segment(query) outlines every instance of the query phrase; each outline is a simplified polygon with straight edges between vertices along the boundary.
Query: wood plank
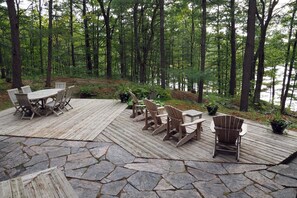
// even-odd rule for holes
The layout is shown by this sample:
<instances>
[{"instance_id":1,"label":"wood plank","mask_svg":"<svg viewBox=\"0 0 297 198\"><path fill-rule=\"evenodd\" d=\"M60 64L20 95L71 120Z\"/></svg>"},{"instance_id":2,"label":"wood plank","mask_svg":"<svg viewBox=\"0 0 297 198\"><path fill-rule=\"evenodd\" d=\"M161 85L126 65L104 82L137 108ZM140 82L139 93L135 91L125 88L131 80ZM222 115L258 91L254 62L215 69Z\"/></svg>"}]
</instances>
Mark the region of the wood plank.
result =
<instances>
[{"instance_id":1,"label":"wood plank","mask_svg":"<svg viewBox=\"0 0 297 198\"><path fill-rule=\"evenodd\" d=\"M6 180L8 181L4 181L0 182L0 197L5 197L10 198L14 197L12 195L11 185L10 184L10 180Z\"/></svg>"},{"instance_id":2,"label":"wood plank","mask_svg":"<svg viewBox=\"0 0 297 198\"><path fill-rule=\"evenodd\" d=\"M24 187L22 180L20 177L16 177L18 178L12 179L10 180L11 186L12 195L14 195L11 197L16 198L26 198Z\"/></svg>"}]
</instances>

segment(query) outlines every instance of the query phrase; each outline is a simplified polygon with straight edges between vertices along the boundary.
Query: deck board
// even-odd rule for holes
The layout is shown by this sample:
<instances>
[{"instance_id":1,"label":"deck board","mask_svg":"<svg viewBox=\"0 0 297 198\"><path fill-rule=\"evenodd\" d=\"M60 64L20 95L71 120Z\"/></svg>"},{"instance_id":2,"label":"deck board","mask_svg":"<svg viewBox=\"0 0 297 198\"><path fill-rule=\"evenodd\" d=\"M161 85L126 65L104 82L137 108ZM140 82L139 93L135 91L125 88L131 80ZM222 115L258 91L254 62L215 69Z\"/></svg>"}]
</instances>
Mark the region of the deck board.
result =
<instances>
[{"instance_id":1,"label":"deck board","mask_svg":"<svg viewBox=\"0 0 297 198\"><path fill-rule=\"evenodd\" d=\"M7 135L31 137L52 138L58 139L81 140L93 140L105 128L126 108L126 104L122 104L115 100L79 99L74 99L70 102L74 108L57 117L53 114L46 117L45 116L39 117L35 117L31 120L22 120L17 116L13 116L14 109L12 108L0 112L0 135Z\"/></svg>"},{"instance_id":2,"label":"deck board","mask_svg":"<svg viewBox=\"0 0 297 198\"><path fill-rule=\"evenodd\" d=\"M152 130L141 130L145 122L135 122L128 116L131 114L131 110L125 110L107 127L94 140L100 140L106 138L111 140L118 144L136 156L140 157L173 159L221 162L236 162L235 157L231 155L218 154L216 158L212 158L212 154L214 145L214 134L211 133L209 127L212 117L205 114L202 115L206 120L203 124L203 131L200 140L196 141L194 140L178 148L174 147L176 142L172 141L161 141L165 133L164 133L153 136L151 134ZM242 138L242 142L240 160L241 163L272 164L278 164L297 151L297 133L293 132L288 132L288 135L282 135L282 136L272 133L267 126L260 125L251 121L245 120L248 126L248 133Z\"/></svg>"}]
</instances>

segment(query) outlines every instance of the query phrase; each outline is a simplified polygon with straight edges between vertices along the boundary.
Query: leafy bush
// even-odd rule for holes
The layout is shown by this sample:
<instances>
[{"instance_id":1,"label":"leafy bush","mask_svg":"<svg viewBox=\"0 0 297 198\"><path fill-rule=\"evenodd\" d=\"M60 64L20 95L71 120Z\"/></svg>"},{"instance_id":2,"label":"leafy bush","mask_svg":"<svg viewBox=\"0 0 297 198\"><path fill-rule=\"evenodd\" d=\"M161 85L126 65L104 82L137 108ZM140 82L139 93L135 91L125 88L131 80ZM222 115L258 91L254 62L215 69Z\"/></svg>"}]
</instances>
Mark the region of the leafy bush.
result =
<instances>
[{"instance_id":1,"label":"leafy bush","mask_svg":"<svg viewBox=\"0 0 297 198\"><path fill-rule=\"evenodd\" d=\"M86 85L88 86L84 86L80 87L80 97L83 98L87 98L91 97L96 96L95 87L91 85Z\"/></svg>"}]
</instances>

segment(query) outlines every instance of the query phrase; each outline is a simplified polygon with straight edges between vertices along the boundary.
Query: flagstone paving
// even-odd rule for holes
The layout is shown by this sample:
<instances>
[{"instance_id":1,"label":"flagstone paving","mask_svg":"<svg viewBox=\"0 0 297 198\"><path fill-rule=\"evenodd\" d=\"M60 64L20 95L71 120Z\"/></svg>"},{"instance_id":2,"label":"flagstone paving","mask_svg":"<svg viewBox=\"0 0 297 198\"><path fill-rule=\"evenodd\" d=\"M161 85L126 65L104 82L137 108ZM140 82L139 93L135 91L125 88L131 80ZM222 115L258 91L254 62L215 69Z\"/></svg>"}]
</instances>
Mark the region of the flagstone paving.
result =
<instances>
[{"instance_id":1,"label":"flagstone paving","mask_svg":"<svg viewBox=\"0 0 297 198\"><path fill-rule=\"evenodd\" d=\"M153 198L226 197L230 198L241 197L255 197L296 198L297 194L297 158L293 159L290 163L271 166L256 164L219 163L207 162L158 159L137 158L116 144L103 142L70 141L36 138L24 138L4 136L0 136L0 181L32 173L56 166L63 171L65 175L74 189L81 198L90 198L101 197L109 198L113 197L130 198Z\"/></svg>"}]
</instances>

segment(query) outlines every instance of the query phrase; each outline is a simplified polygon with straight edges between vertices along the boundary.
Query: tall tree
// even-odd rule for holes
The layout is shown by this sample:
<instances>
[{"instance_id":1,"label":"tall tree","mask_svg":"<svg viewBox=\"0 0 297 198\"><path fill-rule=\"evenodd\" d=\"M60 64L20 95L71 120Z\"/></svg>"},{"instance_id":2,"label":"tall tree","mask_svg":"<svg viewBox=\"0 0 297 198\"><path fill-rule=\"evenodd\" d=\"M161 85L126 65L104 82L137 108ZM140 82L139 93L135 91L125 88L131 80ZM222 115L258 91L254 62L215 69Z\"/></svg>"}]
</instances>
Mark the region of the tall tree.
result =
<instances>
[{"instance_id":1,"label":"tall tree","mask_svg":"<svg viewBox=\"0 0 297 198\"><path fill-rule=\"evenodd\" d=\"M86 0L83 0L83 20L84 24L85 38L85 44L86 60L87 72L88 74L92 74L92 63L91 59L90 44L89 28L88 25L88 18L86 14L87 5L86 4Z\"/></svg>"},{"instance_id":2,"label":"tall tree","mask_svg":"<svg viewBox=\"0 0 297 198\"><path fill-rule=\"evenodd\" d=\"M293 27L294 27L295 16L297 9L297 0L296 0L294 6L291 19L290 22L289 32L288 41L287 52L286 50L285 64L283 80L282 84L281 99L281 113L284 113L285 107L285 106L286 100L285 102L284 97L286 86L285 87L286 82L288 66L289 61L290 57L291 40Z\"/></svg>"},{"instance_id":3,"label":"tall tree","mask_svg":"<svg viewBox=\"0 0 297 198\"><path fill-rule=\"evenodd\" d=\"M73 0L69 0L69 10L70 8L69 14L70 16L69 17L70 33L71 50L71 54L72 66L74 67L76 66L75 59L74 47L73 32Z\"/></svg>"},{"instance_id":4,"label":"tall tree","mask_svg":"<svg viewBox=\"0 0 297 198\"><path fill-rule=\"evenodd\" d=\"M231 33L230 41L231 45L231 63L230 74L229 93L232 97L233 96L235 95L236 87L236 41L235 22L235 0L230 0L230 20L231 25L230 29Z\"/></svg>"},{"instance_id":5,"label":"tall tree","mask_svg":"<svg viewBox=\"0 0 297 198\"><path fill-rule=\"evenodd\" d=\"M49 87L51 86L51 82L52 64L52 32L52 17L53 19L52 12L52 8L53 0L49 0L49 2L48 6L49 6L48 10L49 14L48 31L48 61L47 72L46 83L45 87Z\"/></svg>"},{"instance_id":6,"label":"tall tree","mask_svg":"<svg viewBox=\"0 0 297 198\"><path fill-rule=\"evenodd\" d=\"M108 3L107 8L105 8L103 0L98 0L101 10L104 20L106 35L106 55L107 63L106 61L107 66L107 70L106 74L107 78L112 78L112 42L112 28L110 24L110 19L111 15L110 14L111 4L112 0L108 0L107 3Z\"/></svg>"},{"instance_id":7,"label":"tall tree","mask_svg":"<svg viewBox=\"0 0 297 198\"><path fill-rule=\"evenodd\" d=\"M164 90L165 88L166 84L165 77L166 79L165 66L165 46L164 29L164 0L159 0L160 14L160 60L161 78L161 86Z\"/></svg>"},{"instance_id":8,"label":"tall tree","mask_svg":"<svg viewBox=\"0 0 297 198\"><path fill-rule=\"evenodd\" d=\"M200 72L203 73L204 73L205 67L206 47L206 0L201 0L202 17L201 22L202 22L201 29L201 36L200 43L201 47L200 51L201 50L200 54L201 58L200 63ZM198 90L198 103L202 103L203 101L203 93L204 81L202 77L199 81Z\"/></svg>"},{"instance_id":9,"label":"tall tree","mask_svg":"<svg viewBox=\"0 0 297 198\"><path fill-rule=\"evenodd\" d=\"M6 0L7 5L8 9L8 13L10 22L11 33L12 53L12 87L15 88L19 88L22 86L21 69L21 58L20 49L19 30L19 23L15 8L14 1L12 0Z\"/></svg>"},{"instance_id":10,"label":"tall tree","mask_svg":"<svg viewBox=\"0 0 297 198\"><path fill-rule=\"evenodd\" d=\"M259 103L260 101L261 87L263 82L264 72L265 51L265 45L267 30L269 24L272 18L273 11L278 2L278 0L269 0L268 11L267 16L265 16L266 8L266 1L262 0L260 0L261 6L261 12L260 14L257 8L256 12L256 15L259 21L260 25L260 37L258 49L258 65L257 74L256 87L254 93L254 103Z\"/></svg>"},{"instance_id":11,"label":"tall tree","mask_svg":"<svg viewBox=\"0 0 297 198\"><path fill-rule=\"evenodd\" d=\"M255 17L256 11L256 0L249 0L248 16L247 25L247 35L245 49L243 64L242 88L241 90L240 111L248 111L249 96L250 84L251 65L253 61L254 50L255 32L255 21L256 15Z\"/></svg>"},{"instance_id":12,"label":"tall tree","mask_svg":"<svg viewBox=\"0 0 297 198\"><path fill-rule=\"evenodd\" d=\"M42 36L43 38L42 29L42 13L41 15L42 9L42 4L41 0L39 0L38 8L38 12L39 26L39 49L40 65L40 71L42 75L44 74L43 63L43 51Z\"/></svg>"}]
</instances>

